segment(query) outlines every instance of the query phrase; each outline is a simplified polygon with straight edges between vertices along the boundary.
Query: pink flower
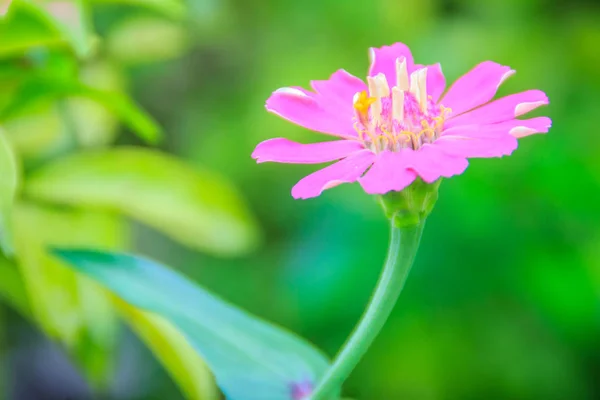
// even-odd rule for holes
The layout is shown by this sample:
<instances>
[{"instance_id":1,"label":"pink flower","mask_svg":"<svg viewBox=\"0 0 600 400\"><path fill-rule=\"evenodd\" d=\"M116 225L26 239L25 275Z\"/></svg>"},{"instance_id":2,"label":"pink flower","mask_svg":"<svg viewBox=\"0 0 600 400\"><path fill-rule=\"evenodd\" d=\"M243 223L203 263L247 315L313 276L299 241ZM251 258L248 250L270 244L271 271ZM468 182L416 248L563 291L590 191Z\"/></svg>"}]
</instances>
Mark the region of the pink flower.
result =
<instances>
[{"instance_id":1,"label":"pink flower","mask_svg":"<svg viewBox=\"0 0 600 400\"><path fill-rule=\"evenodd\" d=\"M445 79L439 64L424 66L415 64L409 48L400 42L390 46L370 49L371 64L367 83L343 70L338 70L327 80L311 82L313 92L295 86L277 89L266 102L267 110L308 129L335 136L340 140L309 144L302 144L282 138L270 139L259 144L251 156L259 162L304 163L336 162L300 180L291 191L294 198L308 198L318 196L324 190L342 183L358 181L368 194L384 194L390 191L400 191L409 185L418 177L429 183L464 172L468 164L467 157L498 157L511 154L517 147L517 138L548 131L552 121L546 117L523 119L516 118L542 105L548 104L547 96L540 90L529 90L492 101L499 86L516 71L490 61L482 62L461 77L445 92Z\"/></svg>"}]
</instances>

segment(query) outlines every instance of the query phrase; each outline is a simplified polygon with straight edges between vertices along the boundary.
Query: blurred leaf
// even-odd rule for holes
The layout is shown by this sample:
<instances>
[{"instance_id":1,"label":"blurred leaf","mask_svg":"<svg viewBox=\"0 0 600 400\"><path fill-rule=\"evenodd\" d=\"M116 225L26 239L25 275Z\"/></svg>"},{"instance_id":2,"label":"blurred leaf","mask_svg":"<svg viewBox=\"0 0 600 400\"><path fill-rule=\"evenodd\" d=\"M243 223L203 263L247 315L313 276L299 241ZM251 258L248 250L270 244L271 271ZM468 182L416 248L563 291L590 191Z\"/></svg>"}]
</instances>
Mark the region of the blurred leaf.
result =
<instances>
[{"instance_id":1,"label":"blurred leaf","mask_svg":"<svg viewBox=\"0 0 600 400\"><path fill-rule=\"evenodd\" d=\"M118 149L87 151L64 158L39 170L30 177L24 188L26 194L40 200L87 207L99 207L117 211L147 224L181 242L195 248L221 255L235 255L249 251L258 243L258 229L252 216L234 189L221 177L205 170L194 170L171 156L146 149L127 147Z\"/></svg>"},{"instance_id":2,"label":"blurred leaf","mask_svg":"<svg viewBox=\"0 0 600 400\"><path fill-rule=\"evenodd\" d=\"M48 46L61 45L68 43L80 57L90 57L94 42L84 0L14 0L5 18L0 21L0 54L13 53L18 53L37 46Z\"/></svg>"},{"instance_id":3,"label":"blurred leaf","mask_svg":"<svg viewBox=\"0 0 600 400\"><path fill-rule=\"evenodd\" d=\"M31 314L29 303L22 278L16 266L7 259L3 257L0 257L0 297L6 300L8 304L25 317L29 317Z\"/></svg>"},{"instance_id":4,"label":"blurred leaf","mask_svg":"<svg viewBox=\"0 0 600 400\"><path fill-rule=\"evenodd\" d=\"M134 17L122 21L113 27L107 37L107 46L109 53L121 63L130 64L139 64L164 60L177 57L184 53L188 47L187 33L182 24L155 17Z\"/></svg>"},{"instance_id":5,"label":"blurred leaf","mask_svg":"<svg viewBox=\"0 0 600 400\"><path fill-rule=\"evenodd\" d=\"M19 181L19 169L14 151L7 139L4 131L0 130L0 222L0 245L5 253L10 255L12 252L10 217Z\"/></svg>"},{"instance_id":6,"label":"blurred leaf","mask_svg":"<svg viewBox=\"0 0 600 400\"><path fill-rule=\"evenodd\" d=\"M117 307L127 322L153 352L171 376L173 380L177 382L186 399L195 400L210 400L219 398L219 393L214 382L212 374L202 359L183 335L170 322L159 316L142 311L117 298L116 301Z\"/></svg>"},{"instance_id":7,"label":"blurred leaf","mask_svg":"<svg viewBox=\"0 0 600 400\"><path fill-rule=\"evenodd\" d=\"M81 97L73 98L67 100L68 111L71 116L73 130L77 138L78 143L83 147L96 147L106 145L113 142L118 132L119 124L113 113L109 111L106 107L95 101Z\"/></svg>"},{"instance_id":8,"label":"blurred leaf","mask_svg":"<svg viewBox=\"0 0 600 400\"><path fill-rule=\"evenodd\" d=\"M70 81L43 78L39 79L31 79L17 90L11 103L0 113L0 120L6 120L16 117L33 105L53 99L79 97L89 99L99 103L115 114L140 137L150 143L156 143L161 137L161 129L151 117L143 111L128 97L124 94L116 91L106 91L87 86L76 81Z\"/></svg>"},{"instance_id":9,"label":"blurred leaf","mask_svg":"<svg viewBox=\"0 0 600 400\"><path fill-rule=\"evenodd\" d=\"M113 142L118 132L119 122L114 113L106 105L88 98L80 97L74 97L67 100L68 107L74 131L80 145L84 147L93 147L102 146ZM100 90L114 92L123 91L125 87L124 77L119 68L111 63L99 61L100 62L88 63L81 68L80 75L81 81L88 86Z\"/></svg>"},{"instance_id":10,"label":"blurred leaf","mask_svg":"<svg viewBox=\"0 0 600 400\"><path fill-rule=\"evenodd\" d=\"M90 0L95 4L127 4L139 7L146 7L161 13L172 18L178 19L184 17L186 12L186 8L182 0Z\"/></svg>"},{"instance_id":11,"label":"blurred leaf","mask_svg":"<svg viewBox=\"0 0 600 400\"><path fill-rule=\"evenodd\" d=\"M116 318L108 297L104 289L88 278L79 276L67 268L55 258L48 255L46 249L50 246L92 246L96 248L111 249L119 248L123 243L124 231L122 221L114 215L43 207L27 203L16 203L13 215L14 237L16 257L34 317L49 336L62 342L82 365L92 383L101 386L105 383L115 340Z\"/></svg>"},{"instance_id":12,"label":"blurred leaf","mask_svg":"<svg viewBox=\"0 0 600 400\"><path fill-rule=\"evenodd\" d=\"M305 341L285 331L259 319L221 300L184 277L157 263L134 256L80 250L59 250L54 253L75 266L77 270L86 274L105 285L119 296L133 305L158 314L173 322L186 336L210 366L220 386L230 400L294 400L292 393L307 386L311 388L328 367L328 361L318 350Z\"/></svg>"},{"instance_id":13,"label":"blurred leaf","mask_svg":"<svg viewBox=\"0 0 600 400\"><path fill-rule=\"evenodd\" d=\"M60 31L54 26L50 24L44 14L40 9L22 1L15 1L11 5L6 16L0 19L0 55L4 56L8 54L20 53L30 48L38 46L51 46L64 44Z\"/></svg>"},{"instance_id":14,"label":"blurred leaf","mask_svg":"<svg viewBox=\"0 0 600 400\"><path fill-rule=\"evenodd\" d=\"M91 26L91 22L87 14L86 4L86 0L13 0L17 3L27 3L40 9L42 17L44 16L48 25L53 25L62 34L63 38L71 44L77 55L83 58L89 57L93 49L93 36Z\"/></svg>"},{"instance_id":15,"label":"blurred leaf","mask_svg":"<svg viewBox=\"0 0 600 400\"><path fill-rule=\"evenodd\" d=\"M104 106L115 114L133 131L141 138L149 143L156 144L162 137L162 128L155 122L151 116L147 114L141 109L125 94L113 91L112 92L100 90L89 87L81 87L79 95L95 101Z\"/></svg>"},{"instance_id":16,"label":"blurred leaf","mask_svg":"<svg viewBox=\"0 0 600 400\"><path fill-rule=\"evenodd\" d=\"M40 104L39 106L28 109L28 112L6 121L4 126L8 139L17 153L18 153L25 167L33 161L38 162L38 160L50 157L61 149L67 145L67 141L64 122L61 118L58 108L51 104Z\"/></svg>"}]
</instances>

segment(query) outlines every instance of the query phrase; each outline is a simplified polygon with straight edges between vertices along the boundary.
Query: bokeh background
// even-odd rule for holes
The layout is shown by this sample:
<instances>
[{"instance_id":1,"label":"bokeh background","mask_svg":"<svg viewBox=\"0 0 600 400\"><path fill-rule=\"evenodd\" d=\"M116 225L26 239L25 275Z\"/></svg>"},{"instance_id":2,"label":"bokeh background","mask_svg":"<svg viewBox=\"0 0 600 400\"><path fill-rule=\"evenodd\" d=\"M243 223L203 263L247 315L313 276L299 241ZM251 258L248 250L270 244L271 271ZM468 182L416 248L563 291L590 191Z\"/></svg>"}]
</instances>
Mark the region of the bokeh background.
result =
<instances>
[{"instance_id":1,"label":"bokeh background","mask_svg":"<svg viewBox=\"0 0 600 400\"><path fill-rule=\"evenodd\" d=\"M176 207L167 197L153 197L157 220L129 223L127 241L105 228L110 247L124 247L167 263L234 304L295 331L333 356L358 320L374 286L384 258L388 236L387 223L374 199L364 194L358 185L342 185L313 200L295 201L289 191L295 182L318 167L256 163L249 157L257 142L276 136L306 142L323 140L318 134L299 128L264 111L264 100L281 86L307 86L310 79L323 79L341 67L362 78L368 69L367 48L401 41L408 44L420 64L441 62L449 83L480 61L491 60L514 67L518 73L502 86L500 95L538 87L548 94L551 104L535 115L549 115L555 122L549 134L525 138L511 158L472 160L465 174L442 182L439 200L427 224L419 253L404 293L385 329L345 385L346 396L363 400L450 400L457 399L600 400L600 6L596 1L532 0L307 0L301 1L189 0L180 15L129 2L92 1L87 20L98 34L91 53L76 60L78 74L92 85L125 91L157 121L165 137L156 147L134 136L136 124L120 124L118 116L79 104L72 107L70 121L37 108L0 122L22 161L23 187L44 166L83 148L122 146L157 148L197 171L208 171L234 189L252 226L236 251L214 251L214 246L194 246L161 229L161 212ZM100 368L106 382L103 396L91 394L89 373L82 372L80 360L59 343L64 336L28 317L16 301L8 271L3 280L5 302L0 307L0 354L3 372L0 397L12 400L89 399L183 399L175 384L140 340L124 325L118 324L109 367ZM17 195L26 203L16 208L31 225L16 232L17 252L29 253L36 234L51 218L27 202L32 191ZM42 42L0 52L4 64L23 72L21 66L60 51L61 47ZM13 90L23 75L1 74L3 91ZM26 37L28 25L21 31L0 28L0 48L9 35ZM74 131L78 146L64 145L65 123ZM145 204L145 193L126 192L125 202ZM216 229L213 239L235 243L235 235ZM79 230L74 221L63 223L63 231ZM60 93L57 100L64 109L69 93ZM169 192L168 178L157 190ZM18 218L15 232L27 224ZM79 242L78 231L66 243ZM18 265L28 262L26 257L16 257ZM96 307L85 314L96 319ZM14 254L5 249L7 264Z\"/></svg>"}]
</instances>

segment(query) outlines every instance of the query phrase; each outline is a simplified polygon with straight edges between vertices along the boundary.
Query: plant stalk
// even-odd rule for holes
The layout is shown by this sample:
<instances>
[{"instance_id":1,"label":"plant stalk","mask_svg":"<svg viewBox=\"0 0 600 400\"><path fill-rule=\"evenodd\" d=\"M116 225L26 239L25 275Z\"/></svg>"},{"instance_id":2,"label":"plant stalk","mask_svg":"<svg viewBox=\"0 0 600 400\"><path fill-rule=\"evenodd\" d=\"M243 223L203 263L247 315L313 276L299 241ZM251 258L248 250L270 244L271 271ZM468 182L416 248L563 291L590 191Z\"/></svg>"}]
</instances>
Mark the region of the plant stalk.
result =
<instances>
[{"instance_id":1,"label":"plant stalk","mask_svg":"<svg viewBox=\"0 0 600 400\"><path fill-rule=\"evenodd\" d=\"M375 290L367 308L355 329L338 354L333 363L308 400L329 400L337 392L373 342L383 327L395 305L399 296L402 291L416 254L425 222L423 218L418 224L405 227L395 226L394 219L391 219L391 228L390 243L386 261Z\"/></svg>"}]
</instances>

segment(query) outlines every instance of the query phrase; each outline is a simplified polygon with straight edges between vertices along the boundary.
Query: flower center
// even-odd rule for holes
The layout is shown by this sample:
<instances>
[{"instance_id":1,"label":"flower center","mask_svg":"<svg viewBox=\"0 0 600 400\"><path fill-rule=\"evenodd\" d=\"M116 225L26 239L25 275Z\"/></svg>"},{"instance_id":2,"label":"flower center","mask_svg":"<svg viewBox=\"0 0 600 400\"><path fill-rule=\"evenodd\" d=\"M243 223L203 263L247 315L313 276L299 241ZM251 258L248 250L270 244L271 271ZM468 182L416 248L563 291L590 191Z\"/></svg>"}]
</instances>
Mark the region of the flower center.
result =
<instances>
[{"instance_id":1,"label":"flower center","mask_svg":"<svg viewBox=\"0 0 600 400\"><path fill-rule=\"evenodd\" d=\"M368 77L369 96L366 91L357 93L354 97L355 121L355 128L364 146L377 153L387 150L392 151L397 151L403 148L417 149L426 143L430 143L437 139L442 131L445 119L450 110L441 105L435 103L431 97L427 96L426 85L427 68L415 71L410 76L410 84L405 60L400 59L396 60L396 85L390 90L385 75L381 73L373 77Z\"/></svg>"}]
</instances>

